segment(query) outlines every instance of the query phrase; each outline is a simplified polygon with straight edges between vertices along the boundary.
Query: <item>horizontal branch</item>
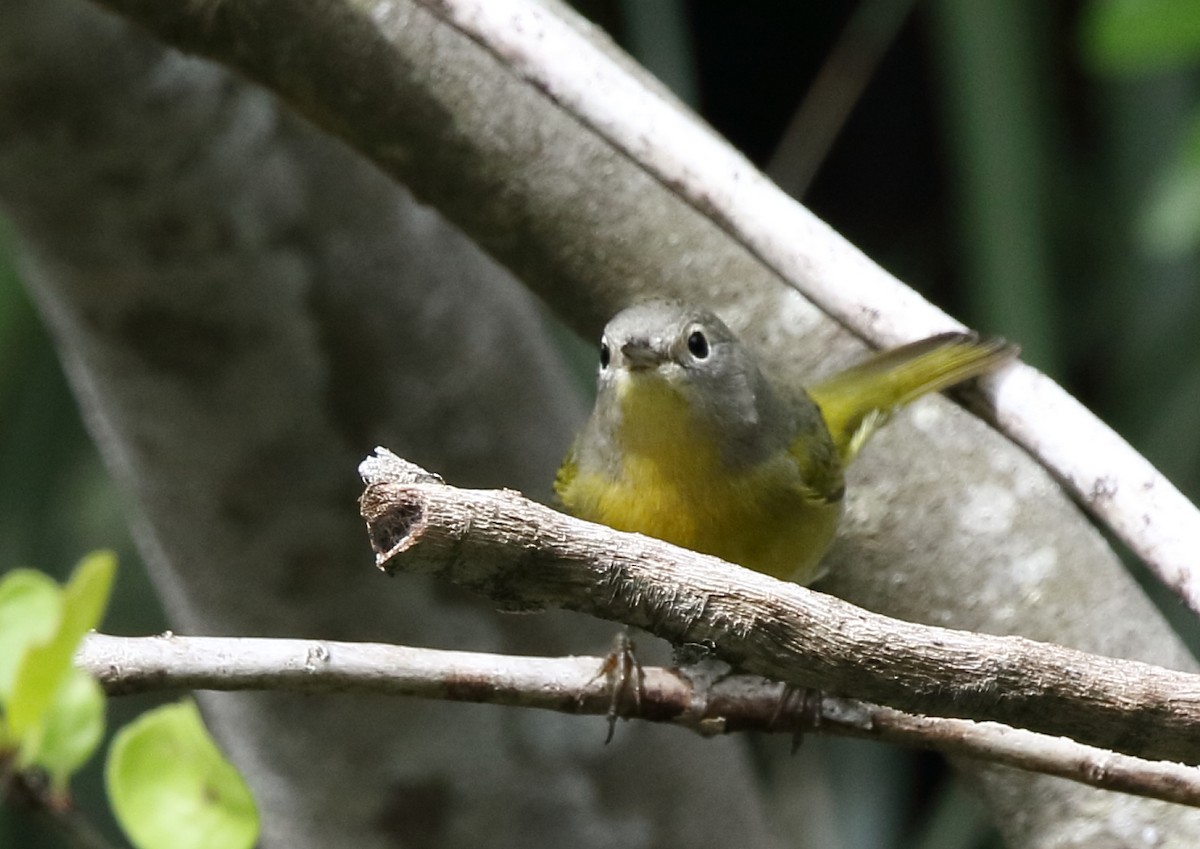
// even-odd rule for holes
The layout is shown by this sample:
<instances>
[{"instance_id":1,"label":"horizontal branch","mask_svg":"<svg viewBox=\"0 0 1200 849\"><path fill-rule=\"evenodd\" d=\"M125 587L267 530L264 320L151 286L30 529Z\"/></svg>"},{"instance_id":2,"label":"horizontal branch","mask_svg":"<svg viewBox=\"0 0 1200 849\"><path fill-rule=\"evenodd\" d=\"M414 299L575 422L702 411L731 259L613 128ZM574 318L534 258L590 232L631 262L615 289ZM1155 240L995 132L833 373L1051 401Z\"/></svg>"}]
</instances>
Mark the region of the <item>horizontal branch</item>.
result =
<instances>
[{"instance_id":1,"label":"horizontal branch","mask_svg":"<svg viewBox=\"0 0 1200 849\"><path fill-rule=\"evenodd\" d=\"M1137 662L1112 659L1018 637L998 637L916 624L878 615L822 593L780 581L653 539L574 519L512 492L455 489L381 448L359 467L366 485L361 507L380 568L434 574L484 595L506 610L530 610L561 607L640 627L675 644L711 645L715 654L739 670L926 715L994 721L1150 759L1200 763L1200 677Z\"/></svg>"},{"instance_id":2,"label":"horizontal branch","mask_svg":"<svg viewBox=\"0 0 1200 849\"><path fill-rule=\"evenodd\" d=\"M322 693L390 694L432 699L538 708L574 714L605 715L612 704L609 683L601 673L606 660L593 657L522 657L372 644L306 640L161 636L133 638L91 634L77 654L76 663L97 677L111 695L170 690L259 690ZM620 699L616 708L621 718L673 723L705 735L747 731L799 733L812 731L920 747L1062 777L1097 787L1200 807L1200 770L1176 764L1148 761L997 724L916 716L855 700L824 696L812 703L786 698L784 685L752 675L691 676L686 669L644 667L639 697Z\"/></svg>"}]
</instances>

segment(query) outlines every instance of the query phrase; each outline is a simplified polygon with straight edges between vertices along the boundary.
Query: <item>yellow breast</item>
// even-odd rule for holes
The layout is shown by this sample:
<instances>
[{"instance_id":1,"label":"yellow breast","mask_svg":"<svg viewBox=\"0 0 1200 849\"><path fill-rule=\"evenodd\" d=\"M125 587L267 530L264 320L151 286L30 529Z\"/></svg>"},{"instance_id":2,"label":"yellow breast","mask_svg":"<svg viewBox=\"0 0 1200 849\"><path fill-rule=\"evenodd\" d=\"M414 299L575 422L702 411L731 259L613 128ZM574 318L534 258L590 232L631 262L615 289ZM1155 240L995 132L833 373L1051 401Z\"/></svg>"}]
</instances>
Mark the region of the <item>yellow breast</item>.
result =
<instances>
[{"instance_id":1,"label":"yellow breast","mask_svg":"<svg viewBox=\"0 0 1200 849\"><path fill-rule=\"evenodd\" d=\"M611 473L580 469L560 482L559 494L567 508L580 517L622 530L640 532L778 577L805 583L816 576L816 564L834 534L841 507L816 498L802 480L798 464L785 452L748 468L733 471L722 456L719 444L696 424L683 397L662 383L645 388L632 380L619 392L623 420L615 439L621 457Z\"/></svg>"}]
</instances>

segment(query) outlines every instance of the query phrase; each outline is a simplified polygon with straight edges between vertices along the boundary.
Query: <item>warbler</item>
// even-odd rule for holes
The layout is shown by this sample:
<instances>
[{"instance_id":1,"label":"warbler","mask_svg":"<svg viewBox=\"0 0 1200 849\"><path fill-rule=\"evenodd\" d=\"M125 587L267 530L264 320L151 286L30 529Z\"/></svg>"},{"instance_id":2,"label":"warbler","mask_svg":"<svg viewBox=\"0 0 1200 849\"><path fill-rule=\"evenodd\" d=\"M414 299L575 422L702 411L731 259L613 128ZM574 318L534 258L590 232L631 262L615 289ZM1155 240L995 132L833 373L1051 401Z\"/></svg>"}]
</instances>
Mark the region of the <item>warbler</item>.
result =
<instances>
[{"instance_id":1,"label":"warbler","mask_svg":"<svg viewBox=\"0 0 1200 849\"><path fill-rule=\"evenodd\" d=\"M926 393L942 390L992 370L1016 356L1018 348L1002 339L950 332L877 354L804 390L773 386L749 349L713 312L683 302L656 300L629 307L609 321L600 343L598 389L593 413L570 449L556 476L555 490L563 506L578 517L658 538L780 578L807 583L819 576L819 561L832 540L843 509L845 471L872 434L900 407Z\"/></svg>"}]
</instances>

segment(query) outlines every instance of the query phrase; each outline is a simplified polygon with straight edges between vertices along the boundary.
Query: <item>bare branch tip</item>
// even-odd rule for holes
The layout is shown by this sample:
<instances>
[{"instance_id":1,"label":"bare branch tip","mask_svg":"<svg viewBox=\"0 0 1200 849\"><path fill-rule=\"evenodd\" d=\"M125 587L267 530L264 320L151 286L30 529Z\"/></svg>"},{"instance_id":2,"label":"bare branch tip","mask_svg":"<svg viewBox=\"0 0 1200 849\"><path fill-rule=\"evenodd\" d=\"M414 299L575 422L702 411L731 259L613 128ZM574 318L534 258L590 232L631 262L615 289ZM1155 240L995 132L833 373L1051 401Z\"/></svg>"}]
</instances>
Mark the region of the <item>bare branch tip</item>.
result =
<instances>
[{"instance_id":1,"label":"bare branch tip","mask_svg":"<svg viewBox=\"0 0 1200 849\"><path fill-rule=\"evenodd\" d=\"M377 445L373 454L368 456L359 464L358 471L361 479L368 486L381 483L399 483L403 484L420 483L428 483L445 484L444 479L398 456L386 448Z\"/></svg>"},{"instance_id":2,"label":"bare branch tip","mask_svg":"<svg viewBox=\"0 0 1200 849\"><path fill-rule=\"evenodd\" d=\"M362 498L370 543L375 555L376 564L379 569L388 573L392 572L391 560L416 543L426 525L425 513L419 500L398 498L396 488L369 485ZM387 494L381 497L375 497L381 489L386 489ZM369 503L382 508L377 510L367 509Z\"/></svg>"},{"instance_id":3,"label":"bare branch tip","mask_svg":"<svg viewBox=\"0 0 1200 849\"><path fill-rule=\"evenodd\" d=\"M366 486L360 500L360 513L366 521L370 543L374 552L377 567L386 572L392 571L389 564L394 557L414 545L427 524L423 505L419 496L410 489L413 485L433 484L444 485L443 479L403 459L383 447L377 447L374 453L363 460L359 467L359 473Z\"/></svg>"}]
</instances>

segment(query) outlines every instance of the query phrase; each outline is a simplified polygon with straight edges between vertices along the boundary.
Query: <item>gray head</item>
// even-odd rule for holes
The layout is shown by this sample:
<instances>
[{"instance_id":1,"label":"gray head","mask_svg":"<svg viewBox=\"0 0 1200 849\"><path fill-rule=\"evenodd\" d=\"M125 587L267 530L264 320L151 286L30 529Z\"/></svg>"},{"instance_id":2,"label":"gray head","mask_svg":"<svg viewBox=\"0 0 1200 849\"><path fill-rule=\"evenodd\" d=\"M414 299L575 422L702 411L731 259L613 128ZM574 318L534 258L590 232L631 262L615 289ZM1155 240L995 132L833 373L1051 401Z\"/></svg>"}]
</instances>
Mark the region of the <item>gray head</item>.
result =
<instances>
[{"instance_id":1,"label":"gray head","mask_svg":"<svg viewBox=\"0 0 1200 849\"><path fill-rule=\"evenodd\" d=\"M629 395L650 388L661 392L665 387L684 401L691 423L716 438L722 457L733 466L745 466L757 462L786 443L791 432L791 416L762 373L752 354L720 318L705 309L678 301L654 300L626 308L608 323L601 342L598 399L591 426L610 433L620 425ZM637 426L670 426L670 422L637 422Z\"/></svg>"}]
</instances>

